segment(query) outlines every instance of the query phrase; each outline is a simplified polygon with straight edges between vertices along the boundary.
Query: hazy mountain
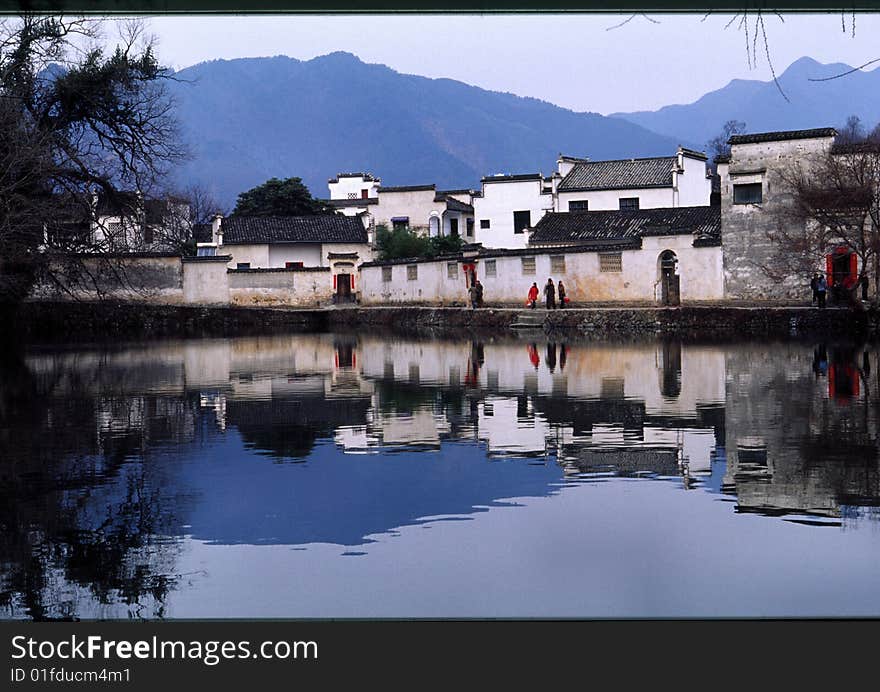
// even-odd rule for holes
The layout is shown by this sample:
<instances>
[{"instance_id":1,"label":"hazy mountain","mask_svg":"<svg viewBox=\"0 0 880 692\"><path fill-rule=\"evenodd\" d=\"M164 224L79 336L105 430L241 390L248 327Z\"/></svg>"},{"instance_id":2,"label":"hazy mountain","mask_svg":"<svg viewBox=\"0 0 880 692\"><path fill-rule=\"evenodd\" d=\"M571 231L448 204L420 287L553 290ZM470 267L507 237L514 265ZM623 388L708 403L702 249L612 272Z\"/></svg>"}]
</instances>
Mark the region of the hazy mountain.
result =
<instances>
[{"instance_id":1,"label":"hazy mountain","mask_svg":"<svg viewBox=\"0 0 880 692\"><path fill-rule=\"evenodd\" d=\"M365 64L351 54L339 52L306 61L283 57L210 61L180 71L173 86L185 137L196 157L179 172L180 181L199 181L232 205L237 194L272 177L301 176L314 196L327 197L327 180L338 172L367 171L379 176L384 185L435 183L441 188L479 187L480 177L497 173L553 172L558 153L601 159L673 154L680 140L659 135L622 119L574 112L540 100L480 89L457 81L400 74L383 65Z\"/></svg>"},{"instance_id":2,"label":"hazy mountain","mask_svg":"<svg viewBox=\"0 0 880 692\"><path fill-rule=\"evenodd\" d=\"M822 64L806 56L793 63L778 78L784 96L772 81L733 80L721 89L708 93L692 104L667 106L655 111L611 114L664 135L696 142L703 149L707 141L718 134L728 119L744 120L750 132L842 126L850 114L858 115L870 130L880 119L880 69L856 72L841 78L824 81L811 81L841 74L853 68L844 64Z\"/></svg>"}]
</instances>

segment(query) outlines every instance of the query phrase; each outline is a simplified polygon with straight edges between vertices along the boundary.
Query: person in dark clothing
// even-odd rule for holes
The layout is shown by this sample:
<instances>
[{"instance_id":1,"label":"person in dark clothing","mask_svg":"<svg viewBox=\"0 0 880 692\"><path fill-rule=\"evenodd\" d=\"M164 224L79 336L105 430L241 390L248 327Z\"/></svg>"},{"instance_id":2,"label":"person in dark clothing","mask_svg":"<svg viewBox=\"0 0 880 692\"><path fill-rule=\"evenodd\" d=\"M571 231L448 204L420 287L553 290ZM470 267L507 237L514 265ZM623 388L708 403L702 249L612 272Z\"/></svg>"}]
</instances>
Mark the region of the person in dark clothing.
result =
<instances>
[{"instance_id":1,"label":"person in dark clothing","mask_svg":"<svg viewBox=\"0 0 880 692\"><path fill-rule=\"evenodd\" d=\"M817 288L819 277L818 271L816 272L810 282L810 286L812 294L811 303L812 304L818 303L818 293Z\"/></svg>"},{"instance_id":2,"label":"person in dark clothing","mask_svg":"<svg viewBox=\"0 0 880 692\"><path fill-rule=\"evenodd\" d=\"M859 284L861 288L861 300L866 301L868 300L868 289L869 283L868 278L866 274L862 274L862 275L859 279Z\"/></svg>"},{"instance_id":3,"label":"person in dark clothing","mask_svg":"<svg viewBox=\"0 0 880 692\"><path fill-rule=\"evenodd\" d=\"M558 283L558 288L557 292L559 303L560 310L565 307L566 297L566 293L565 288L561 279Z\"/></svg>"},{"instance_id":4,"label":"person in dark clothing","mask_svg":"<svg viewBox=\"0 0 880 692\"><path fill-rule=\"evenodd\" d=\"M547 309L555 309L555 299L556 291L554 283L552 279L553 278L549 278L547 283L544 288L544 291L546 306Z\"/></svg>"},{"instance_id":5,"label":"person in dark clothing","mask_svg":"<svg viewBox=\"0 0 880 692\"><path fill-rule=\"evenodd\" d=\"M483 287L482 283L477 279L475 284L476 292L477 303L476 307L481 308L483 307Z\"/></svg>"},{"instance_id":6,"label":"person in dark clothing","mask_svg":"<svg viewBox=\"0 0 880 692\"><path fill-rule=\"evenodd\" d=\"M824 276L820 275L818 280L816 290L817 294L818 308L824 308L826 300L827 284Z\"/></svg>"}]
</instances>

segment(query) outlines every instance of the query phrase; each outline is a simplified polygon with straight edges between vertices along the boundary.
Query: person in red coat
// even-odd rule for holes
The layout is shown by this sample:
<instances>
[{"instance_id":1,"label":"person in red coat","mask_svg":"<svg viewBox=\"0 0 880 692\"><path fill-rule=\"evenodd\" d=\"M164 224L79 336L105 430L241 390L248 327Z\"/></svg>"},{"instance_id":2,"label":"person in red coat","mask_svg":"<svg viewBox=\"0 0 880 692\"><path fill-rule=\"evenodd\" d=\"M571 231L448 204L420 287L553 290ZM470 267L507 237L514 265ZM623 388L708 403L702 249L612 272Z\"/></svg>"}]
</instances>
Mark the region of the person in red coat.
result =
<instances>
[{"instance_id":1,"label":"person in red coat","mask_svg":"<svg viewBox=\"0 0 880 692\"><path fill-rule=\"evenodd\" d=\"M529 289L528 296L528 301L527 301L532 309L535 309L537 300L539 296L539 289L536 283L533 283L532 287Z\"/></svg>"}]
</instances>

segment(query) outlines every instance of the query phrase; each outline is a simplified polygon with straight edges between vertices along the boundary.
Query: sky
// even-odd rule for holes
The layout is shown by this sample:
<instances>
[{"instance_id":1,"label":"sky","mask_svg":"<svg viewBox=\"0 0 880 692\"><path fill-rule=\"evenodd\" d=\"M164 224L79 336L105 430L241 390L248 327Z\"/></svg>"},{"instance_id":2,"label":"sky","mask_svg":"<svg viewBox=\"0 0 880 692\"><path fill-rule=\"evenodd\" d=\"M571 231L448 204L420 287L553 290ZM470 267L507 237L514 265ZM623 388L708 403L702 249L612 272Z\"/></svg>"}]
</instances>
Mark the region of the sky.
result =
<instances>
[{"instance_id":1,"label":"sky","mask_svg":"<svg viewBox=\"0 0 880 692\"><path fill-rule=\"evenodd\" d=\"M159 60L177 70L206 60L281 55L306 60L338 50L353 53L368 63L382 63L402 73L456 79L482 88L538 98L573 110L602 113L652 110L675 103L689 103L735 78L768 81L773 79L762 33L754 34L754 17L748 16L748 44L740 18L719 14L566 14L244 15L152 16L147 19L149 32L157 39ZM804 54L824 63L842 62L855 67L880 57L876 39L880 29L880 14L856 14L853 37L853 15L836 13L767 15L764 24L771 61L777 75Z\"/></svg>"}]
</instances>

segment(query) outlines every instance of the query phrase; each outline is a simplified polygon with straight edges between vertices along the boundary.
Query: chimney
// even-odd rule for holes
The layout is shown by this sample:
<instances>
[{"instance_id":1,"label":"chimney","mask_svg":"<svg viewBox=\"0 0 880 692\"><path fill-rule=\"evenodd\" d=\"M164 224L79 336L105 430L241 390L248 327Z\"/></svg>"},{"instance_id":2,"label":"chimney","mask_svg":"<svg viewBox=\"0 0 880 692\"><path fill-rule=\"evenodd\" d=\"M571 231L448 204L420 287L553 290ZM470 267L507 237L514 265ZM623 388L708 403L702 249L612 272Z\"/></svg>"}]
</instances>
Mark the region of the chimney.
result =
<instances>
[{"instance_id":1,"label":"chimney","mask_svg":"<svg viewBox=\"0 0 880 692\"><path fill-rule=\"evenodd\" d=\"M213 217L212 224L212 240L218 247L222 247L223 243L223 239L222 222L223 216L218 213Z\"/></svg>"}]
</instances>

